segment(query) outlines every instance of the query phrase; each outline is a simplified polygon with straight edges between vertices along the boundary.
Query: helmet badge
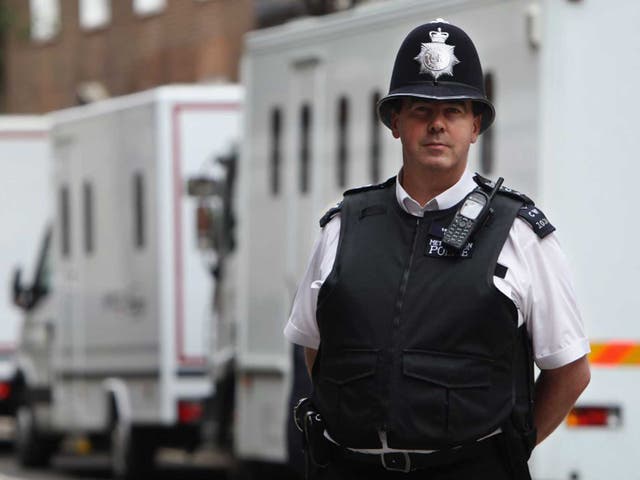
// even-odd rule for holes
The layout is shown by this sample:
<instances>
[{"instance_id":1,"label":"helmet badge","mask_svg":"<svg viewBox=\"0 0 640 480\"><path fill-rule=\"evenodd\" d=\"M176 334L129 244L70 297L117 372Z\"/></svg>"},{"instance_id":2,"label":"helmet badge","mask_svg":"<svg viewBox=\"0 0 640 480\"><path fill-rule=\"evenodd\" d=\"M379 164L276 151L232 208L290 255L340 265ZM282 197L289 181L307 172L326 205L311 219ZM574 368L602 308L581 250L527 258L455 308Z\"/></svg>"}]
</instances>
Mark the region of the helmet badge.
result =
<instances>
[{"instance_id":1,"label":"helmet badge","mask_svg":"<svg viewBox=\"0 0 640 480\"><path fill-rule=\"evenodd\" d=\"M420 74L429 73L436 81L440 75L453 75L453 66L460 63L454 54L454 46L445 43L450 34L443 32L439 26L437 31L429 31L431 42L421 44L421 52L414 58L420 65Z\"/></svg>"}]
</instances>

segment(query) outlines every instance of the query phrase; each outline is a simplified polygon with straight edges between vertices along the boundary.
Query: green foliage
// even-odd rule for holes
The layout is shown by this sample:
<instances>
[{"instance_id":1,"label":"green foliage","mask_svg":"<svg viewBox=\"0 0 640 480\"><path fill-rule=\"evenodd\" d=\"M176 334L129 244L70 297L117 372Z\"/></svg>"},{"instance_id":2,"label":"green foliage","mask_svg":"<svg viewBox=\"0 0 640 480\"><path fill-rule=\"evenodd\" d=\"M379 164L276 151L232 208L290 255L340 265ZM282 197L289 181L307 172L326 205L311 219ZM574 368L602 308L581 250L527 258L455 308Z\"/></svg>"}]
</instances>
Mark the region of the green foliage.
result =
<instances>
[{"instance_id":1,"label":"green foliage","mask_svg":"<svg viewBox=\"0 0 640 480\"><path fill-rule=\"evenodd\" d=\"M6 5L6 2L0 2L0 35L5 35L9 31L11 27L17 23L17 15L10 7Z\"/></svg>"}]
</instances>

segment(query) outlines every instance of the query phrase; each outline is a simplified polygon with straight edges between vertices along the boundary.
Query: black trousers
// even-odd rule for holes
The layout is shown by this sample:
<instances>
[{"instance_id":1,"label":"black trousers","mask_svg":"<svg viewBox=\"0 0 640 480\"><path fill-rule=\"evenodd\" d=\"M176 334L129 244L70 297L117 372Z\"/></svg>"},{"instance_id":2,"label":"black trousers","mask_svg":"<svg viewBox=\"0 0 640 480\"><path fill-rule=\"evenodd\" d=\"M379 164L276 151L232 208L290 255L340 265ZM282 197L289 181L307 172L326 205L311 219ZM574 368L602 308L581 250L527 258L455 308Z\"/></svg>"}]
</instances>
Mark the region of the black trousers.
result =
<instances>
[{"instance_id":1,"label":"black trousers","mask_svg":"<svg viewBox=\"0 0 640 480\"><path fill-rule=\"evenodd\" d=\"M521 480L523 475L516 475L510 465L505 450L501 447L499 442L491 442L492 447L481 457L468 459L452 464L415 470L407 473L388 471L381 465L371 464L333 456L327 467L321 468L316 468L309 477L310 480L443 480Z\"/></svg>"}]
</instances>

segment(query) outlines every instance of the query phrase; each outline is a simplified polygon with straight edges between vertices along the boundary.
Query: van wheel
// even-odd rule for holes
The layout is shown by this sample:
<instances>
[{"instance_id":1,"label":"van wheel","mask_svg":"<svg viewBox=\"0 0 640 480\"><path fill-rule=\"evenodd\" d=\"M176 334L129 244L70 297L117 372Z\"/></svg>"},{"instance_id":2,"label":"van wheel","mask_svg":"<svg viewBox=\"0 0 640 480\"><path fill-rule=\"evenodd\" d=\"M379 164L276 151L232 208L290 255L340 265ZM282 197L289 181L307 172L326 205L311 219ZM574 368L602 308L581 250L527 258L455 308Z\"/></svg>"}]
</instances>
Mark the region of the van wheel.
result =
<instances>
[{"instance_id":1,"label":"van wheel","mask_svg":"<svg viewBox=\"0 0 640 480\"><path fill-rule=\"evenodd\" d=\"M111 439L111 460L113 477L124 480L134 480L148 477L152 473L155 449L152 439L145 439L141 433L131 426L130 422L124 421L119 419L115 421L112 427L110 435Z\"/></svg>"},{"instance_id":2,"label":"van wheel","mask_svg":"<svg viewBox=\"0 0 640 480\"><path fill-rule=\"evenodd\" d=\"M22 466L33 467L46 466L49 462L53 449L52 442L46 439L38 430L35 418L35 414L32 406L23 404L18 407L15 419L14 445L17 461Z\"/></svg>"}]
</instances>

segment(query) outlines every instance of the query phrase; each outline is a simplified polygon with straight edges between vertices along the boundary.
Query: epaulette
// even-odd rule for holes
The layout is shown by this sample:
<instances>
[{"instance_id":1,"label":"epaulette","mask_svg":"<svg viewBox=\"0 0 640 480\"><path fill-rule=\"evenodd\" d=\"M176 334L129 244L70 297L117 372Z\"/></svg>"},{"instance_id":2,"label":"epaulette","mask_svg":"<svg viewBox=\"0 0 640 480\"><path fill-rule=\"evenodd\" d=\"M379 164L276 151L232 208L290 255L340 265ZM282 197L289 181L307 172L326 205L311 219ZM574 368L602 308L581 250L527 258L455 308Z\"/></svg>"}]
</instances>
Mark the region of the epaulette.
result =
<instances>
[{"instance_id":1,"label":"epaulette","mask_svg":"<svg viewBox=\"0 0 640 480\"><path fill-rule=\"evenodd\" d=\"M384 182L379 184L372 184L354 188L345 191L343 195L350 195L363 192L368 191L387 188L387 187L392 184L396 182L396 176L390 178Z\"/></svg>"},{"instance_id":2,"label":"epaulette","mask_svg":"<svg viewBox=\"0 0 640 480\"><path fill-rule=\"evenodd\" d=\"M502 186L498 193L505 195L516 200L522 201L523 205L518 211L517 216L529 224L539 238L543 238L556 230L546 217L544 213L540 210L528 196L510 188ZM476 173L473 178L476 183L482 188L487 191L491 191L494 187L495 183L488 179L483 177Z\"/></svg>"},{"instance_id":3,"label":"epaulette","mask_svg":"<svg viewBox=\"0 0 640 480\"><path fill-rule=\"evenodd\" d=\"M541 210L534 205L528 205L524 204L519 210L517 216L529 224L532 228L539 238L543 238L556 230L554 226L549 221Z\"/></svg>"},{"instance_id":4,"label":"epaulette","mask_svg":"<svg viewBox=\"0 0 640 480\"><path fill-rule=\"evenodd\" d=\"M522 193L507 187L501 185L499 192L500 193L515 199L521 201L527 205L534 205L534 201L526 195ZM494 182L476 173L473 178L476 183L482 188L487 191L490 191L494 188L495 184Z\"/></svg>"},{"instance_id":5,"label":"epaulette","mask_svg":"<svg viewBox=\"0 0 640 480\"><path fill-rule=\"evenodd\" d=\"M327 223L338 213L339 213L342 207L342 202L339 202L334 206L327 211L321 218L319 222L321 228L324 228Z\"/></svg>"}]
</instances>

